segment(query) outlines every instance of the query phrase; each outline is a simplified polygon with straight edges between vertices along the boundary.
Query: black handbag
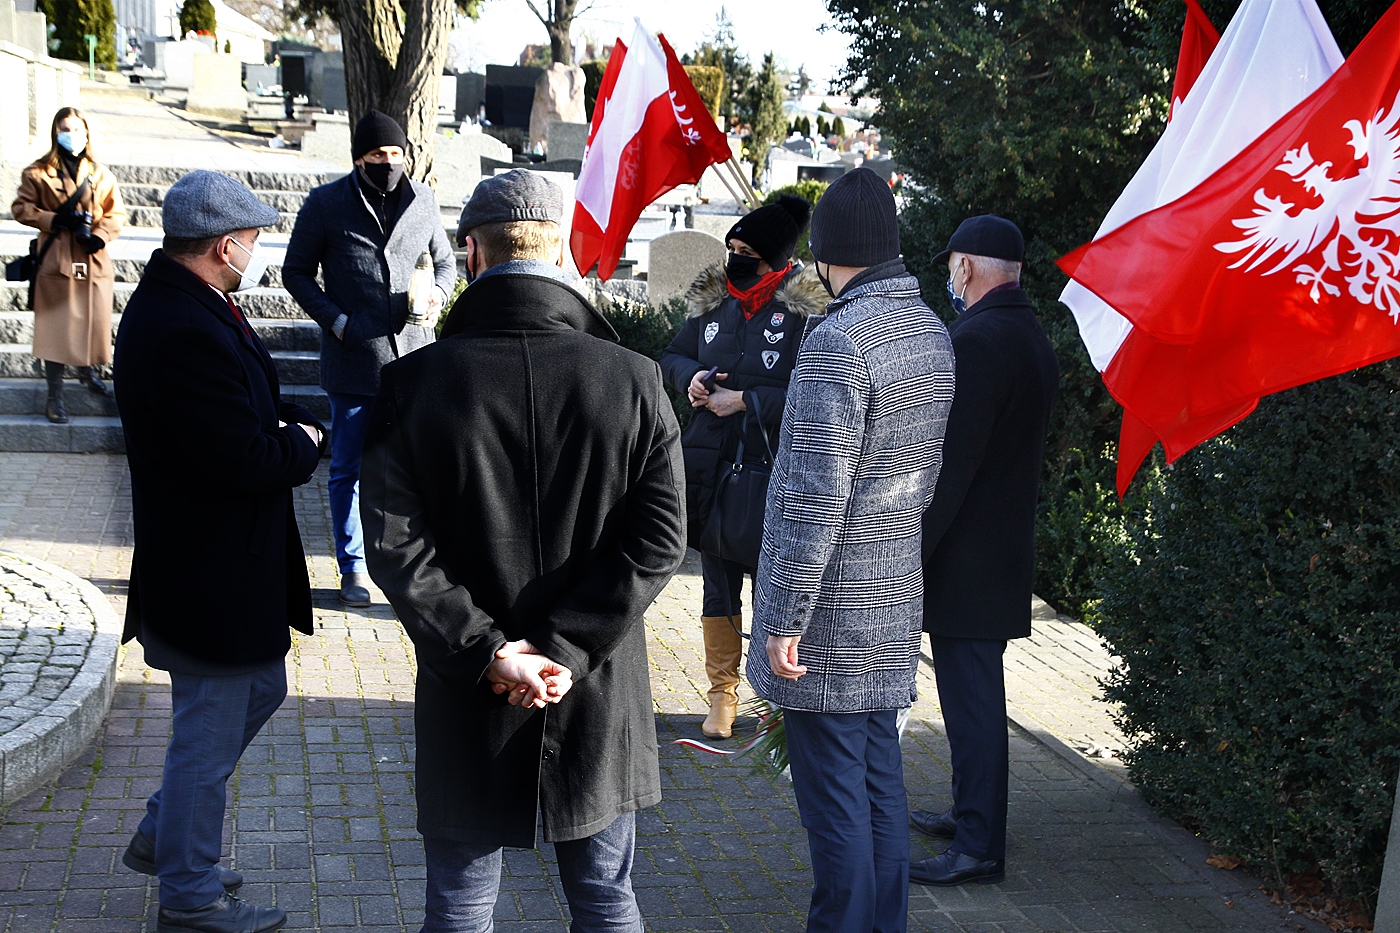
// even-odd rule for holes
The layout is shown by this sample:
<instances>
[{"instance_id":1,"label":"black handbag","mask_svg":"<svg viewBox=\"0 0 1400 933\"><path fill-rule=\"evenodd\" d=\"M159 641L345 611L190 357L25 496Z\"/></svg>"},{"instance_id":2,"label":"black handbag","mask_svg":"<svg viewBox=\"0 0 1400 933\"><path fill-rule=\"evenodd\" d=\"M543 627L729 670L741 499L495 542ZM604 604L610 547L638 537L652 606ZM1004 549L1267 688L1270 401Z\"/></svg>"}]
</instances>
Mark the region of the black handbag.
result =
<instances>
[{"instance_id":1,"label":"black handbag","mask_svg":"<svg viewBox=\"0 0 1400 933\"><path fill-rule=\"evenodd\" d=\"M51 232L40 248L38 236L30 241L28 253L5 264L5 273L6 281L16 282L25 281L29 282L27 308L33 311L35 300L35 285L40 267L48 250L57 236L57 232ZM79 201L89 187L90 175L78 185L74 192L58 209L54 214L62 214L72 209Z\"/></svg>"},{"instance_id":2,"label":"black handbag","mask_svg":"<svg viewBox=\"0 0 1400 933\"><path fill-rule=\"evenodd\" d=\"M764 512L774 455L761 419L761 411L757 399L753 397L753 409L745 414L744 428L733 463L724 467L719 478L707 522L701 536L701 550L752 569L757 567L762 543ZM767 459L760 463L744 463L743 458L750 414L755 418L766 449Z\"/></svg>"}]
</instances>

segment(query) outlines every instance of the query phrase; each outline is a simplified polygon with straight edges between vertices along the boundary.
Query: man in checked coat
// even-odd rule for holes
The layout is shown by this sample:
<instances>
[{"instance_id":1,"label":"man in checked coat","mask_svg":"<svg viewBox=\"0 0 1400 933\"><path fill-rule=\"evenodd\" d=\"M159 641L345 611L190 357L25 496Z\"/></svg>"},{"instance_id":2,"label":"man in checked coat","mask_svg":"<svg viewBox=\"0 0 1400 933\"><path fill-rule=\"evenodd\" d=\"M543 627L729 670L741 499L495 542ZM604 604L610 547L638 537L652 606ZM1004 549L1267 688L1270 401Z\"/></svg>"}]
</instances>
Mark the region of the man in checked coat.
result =
<instances>
[{"instance_id":1,"label":"man in checked coat","mask_svg":"<svg viewBox=\"0 0 1400 933\"><path fill-rule=\"evenodd\" d=\"M792 380L767 502L748 675L755 692L783 709L794 787L811 851L814 879L808 931L905 931L909 861L908 805L903 779L896 715L913 702L922 617L921 519L938 480L943 435L955 388L952 344L940 319L921 301L919 283L901 263L896 212L890 188L869 169L856 169L832 184L815 209L809 238L817 272L834 299L802 345Z\"/></svg>"}]
</instances>

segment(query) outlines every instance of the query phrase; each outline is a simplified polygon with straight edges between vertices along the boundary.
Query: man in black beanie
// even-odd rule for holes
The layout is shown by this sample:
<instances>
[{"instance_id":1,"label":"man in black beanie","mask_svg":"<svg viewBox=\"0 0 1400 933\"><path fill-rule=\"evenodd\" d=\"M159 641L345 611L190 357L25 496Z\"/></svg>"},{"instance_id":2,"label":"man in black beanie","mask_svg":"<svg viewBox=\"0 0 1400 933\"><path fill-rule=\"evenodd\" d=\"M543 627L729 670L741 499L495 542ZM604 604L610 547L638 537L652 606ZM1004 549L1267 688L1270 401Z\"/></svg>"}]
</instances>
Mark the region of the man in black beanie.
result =
<instances>
[{"instance_id":1,"label":"man in black beanie","mask_svg":"<svg viewBox=\"0 0 1400 933\"><path fill-rule=\"evenodd\" d=\"M329 396L331 415L331 457L328 487L343 603L353 608L371 605L358 500L361 448L382 365L433 341L436 320L455 284L457 267L432 189L405 176L406 135L397 121L372 109L357 123L351 144L355 170L341 179L311 190L300 210L283 263L283 283L304 311L321 326L320 384ZM432 259L434 285L422 300L427 317L410 317L409 284L418 261L426 252Z\"/></svg>"},{"instance_id":2,"label":"man in black beanie","mask_svg":"<svg viewBox=\"0 0 1400 933\"><path fill-rule=\"evenodd\" d=\"M783 709L793 784L811 853L814 881L808 931L906 930L909 869L908 805L903 780L897 718L913 702L922 617L921 518L938 482L942 439L954 392L953 350L946 328L920 297L920 284L901 264L894 198L878 175L861 167L834 182L813 211L810 242L817 273L834 299L804 341L788 393L788 407L767 501L748 674L754 692Z\"/></svg>"}]
</instances>

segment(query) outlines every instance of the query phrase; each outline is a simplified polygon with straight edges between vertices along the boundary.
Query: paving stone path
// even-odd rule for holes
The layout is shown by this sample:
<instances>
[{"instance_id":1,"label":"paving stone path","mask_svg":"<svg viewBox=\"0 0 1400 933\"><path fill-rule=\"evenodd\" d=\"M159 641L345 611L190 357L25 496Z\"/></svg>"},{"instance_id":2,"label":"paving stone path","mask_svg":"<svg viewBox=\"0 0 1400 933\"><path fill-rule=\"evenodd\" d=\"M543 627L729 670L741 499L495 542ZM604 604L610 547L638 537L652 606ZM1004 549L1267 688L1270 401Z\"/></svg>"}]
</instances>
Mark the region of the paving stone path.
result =
<instances>
[{"instance_id":1,"label":"paving stone path","mask_svg":"<svg viewBox=\"0 0 1400 933\"><path fill-rule=\"evenodd\" d=\"M295 497L315 588L317 633L296 639L289 663L290 697L246 754L231 784L224 851L247 878L247 897L287 908L293 931L412 933L421 921L423 861L413 802L413 669L411 647L381 597L368 611L345 611L336 600L324 469ZM1266 902L1249 876L1206 867L1207 846L1188 832L1151 814L1112 761L1084 758L1071 746L1113 738L1107 712L1092 699L1092 680L1108 661L1089 633L1075 624L1047 618L1019 664L1007 656L1016 725L1009 725L1012 761L1008 879L1003 885L911 890L910 929L967 933L1055 933L1229 931L1282 933L1323 929ZM137 933L154 927L155 884L122 868L118 858L159 778L169 726L168 681L143 665L139 644L124 652L113 709L98 740L57 780L0 813L0 933ZM789 785L756 772L752 765L662 744L663 803L640 815L636 885L648 929L660 931L797 931L803 929L810 884L806 842ZM95 581L123 612L131 533L124 459L110 456L0 454L0 547L55 562ZM697 567L688 562L647 616L658 727L662 740L697 735L704 708ZM496 922L503 933L566 930L567 911L549 848L508 851ZM948 804L949 757L931 671L920 665L920 694L905 742L906 780L914 805L934 809ZM940 847L915 837L913 857L935 855Z\"/></svg>"}]
</instances>

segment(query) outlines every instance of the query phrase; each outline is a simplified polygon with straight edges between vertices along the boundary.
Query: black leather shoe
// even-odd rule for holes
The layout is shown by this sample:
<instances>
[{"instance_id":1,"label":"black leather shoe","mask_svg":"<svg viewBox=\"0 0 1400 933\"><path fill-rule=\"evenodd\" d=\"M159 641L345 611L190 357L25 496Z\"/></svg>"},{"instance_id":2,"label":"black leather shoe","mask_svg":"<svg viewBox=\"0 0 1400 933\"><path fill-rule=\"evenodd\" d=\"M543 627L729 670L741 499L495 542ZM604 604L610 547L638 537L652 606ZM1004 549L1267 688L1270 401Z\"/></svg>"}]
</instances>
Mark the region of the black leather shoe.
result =
<instances>
[{"instance_id":1,"label":"black leather shoe","mask_svg":"<svg viewBox=\"0 0 1400 933\"><path fill-rule=\"evenodd\" d=\"M913 828L926 835L942 838L953 839L956 833L956 818L954 809L950 808L937 814L929 811L912 811L910 815L910 824Z\"/></svg>"},{"instance_id":2,"label":"black leather shoe","mask_svg":"<svg viewBox=\"0 0 1400 933\"><path fill-rule=\"evenodd\" d=\"M347 606L357 608L364 608L371 606L371 597L368 587L368 574L353 572L344 574L341 579L340 600Z\"/></svg>"},{"instance_id":3,"label":"black leather shoe","mask_svg":"<svg viewBox=\"0 0 1400 933\"><path fill-rule=\"evenodd\" d=\"M138 831L133 836L122 857L123 864L134 871L153 876L157 874L155 862L155 841ZM218 866L219 879L225 890L231 893L240 887L244 881L243 876L237 871Z\"/></svg>"},{"instance_id":4,"label":"black leather shoe","mask_svg":"<svg viewBox=\"0 0 1400 933\"><path fill-rule=\"evenodd\" d=\"M99 376L93 367L79 367L78 373L80 382L86 386L92 393L104 396L111 396L109 388Z\"/></svg>"},{"instance_id":5,"label":"black leather shoe","mask_svg":"<svg viewBox=\"0 0 1400 933\"><path fill-rule=\"evenodd\" d=\"M188 911L168 909L162 906L158 911L156 933L264 933L282 928L288 919L283 909L256 906L242 901L231 894L226 894L203 908Z\"/></svg>"},{"instance_id":6,"label":"black leather shoe","mask_svg":"<svg viewBox=\"0 0 1400 933\"><path fill-rule=\"evenodd\" d=\"M910 864L910 882L919 884L937 886L953 886L969 882L981 884L996 884L1005 880L1005 860L980 860L949 849L939 856Z\"/></svg>"}]
</instances>

